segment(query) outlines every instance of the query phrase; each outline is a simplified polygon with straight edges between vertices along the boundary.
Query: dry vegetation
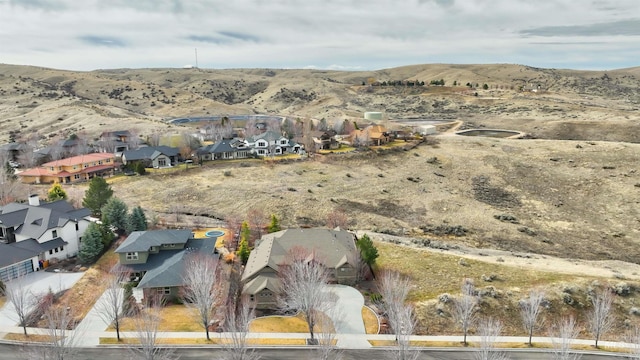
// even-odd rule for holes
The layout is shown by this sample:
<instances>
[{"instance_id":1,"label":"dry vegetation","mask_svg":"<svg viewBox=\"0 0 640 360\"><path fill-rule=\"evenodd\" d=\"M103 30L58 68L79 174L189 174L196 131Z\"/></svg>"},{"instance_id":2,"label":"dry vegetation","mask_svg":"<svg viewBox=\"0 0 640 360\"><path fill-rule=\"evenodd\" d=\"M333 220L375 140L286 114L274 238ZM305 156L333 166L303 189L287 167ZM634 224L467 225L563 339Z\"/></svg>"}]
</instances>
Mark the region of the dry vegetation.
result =
<instances>
[{"instance_id":1,"label":"dry vegetation","mask_svg":"<svg viewBox=\"0 0 640 360\"><path fill-rule=\"evenodd\" d=\"M127 177L111 182L116 194L131 206L141 205L151 214L197 213L204 219L223 219L231 214L242 215L254 207L277 215L284 227L324 225L329 214L338 210L348 215L349 228L412 236L411 248L380 244L380 265L409 273L417 286L410 296L419 306L422 333L453 332L447 306L437 298L444 293L455 295L462 277L471 277L490 295L483 297L483 314L500 313L507 333L521 334L516 303L532 286L545 286L552 300L547 318L574 312L582 319L594 281L617 286L640 275L633 271L623 274L616 269L639 262L640 137L640 87L640 68L595 72L533 68L519 65L419 65L369 72L350 72L299 70L208 70L160 69L99 71L78 73L39 68L0 65L0 139L8 140L11 130L19 135L37 131L43 136L84 132L93 137L106 130L134 128L144 135L159 129L168 134L182 129L163 120L176 117L260 113L361 121L363 111L383 110L390 119L414 117L462 121L462 128L502 128L528 132L528 140L473 138L442 134L408 151L398 147L366 151L318 155L307 161L283 161L271 165L254 160L211 163L184 171L157 171L143 177ZM606 279L560 272L547 272L549 257L598 261ZM473 258L441 254L418 249L454 249L458 247L503 250L528 263L516 263L507 258L504 264ZM620 329L637 321L638 285L629 281L631 293L616 298ZM373 87L360 85L372 79L379 81L416 79L427 82L444 78L447 87ZM522 92L520 88L540 85L541 92ZM451 84L479 84L475 90ZM496 275L490 284L481 278Z\"/></svg>"}]
</instances>

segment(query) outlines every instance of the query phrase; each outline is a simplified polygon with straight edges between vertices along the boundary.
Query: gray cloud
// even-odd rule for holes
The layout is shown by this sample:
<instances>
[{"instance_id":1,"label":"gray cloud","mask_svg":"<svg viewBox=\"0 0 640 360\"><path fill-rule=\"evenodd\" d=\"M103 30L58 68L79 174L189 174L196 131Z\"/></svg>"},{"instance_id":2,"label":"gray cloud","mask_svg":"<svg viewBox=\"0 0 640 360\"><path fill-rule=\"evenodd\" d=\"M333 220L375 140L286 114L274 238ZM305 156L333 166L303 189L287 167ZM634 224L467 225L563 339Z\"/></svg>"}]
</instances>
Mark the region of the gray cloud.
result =
<instances>
[{"instance_id":1,"label":"gray cloud","mask_svg":"<svg viewBox=\"0 0 640 360\"><path fill-rule=\"evenodd\" d=\"M112 37L108 37L92 35L84 35L77 38L85 43L96 46L117 47L124 47L126 46L125 42L120 39Z\"/></svg>"},{"instance_id":2,"label":"gray cloud","mask_svg":"<svg viewBox=\"0 0 640 360\"><path fill-rule=\"evenodd\" d=\"M573 0L360 0L67 0L0 0L0 57L3 62L32 64L72 69L131 67L180 67L193 62L193 47L197 46L200 67L306 67L341 69L372 69L416 63L520 63L541 67L624 67L634 65L640 57L640 20L629 18L630 14L640 13L640 3L636 0L611 0L583 1L578 7ZM603 57L604 48L611 57Z\"/></svg>"},{"instance_id":3,"label":"gray cloud","mask_svg":"<svg viewBox=\"0 0 640 360\"><path fill-rule=\"evenodd\" d=\"M522 30L520 33L526 36L545 36L549 37L560 36L609 36L613 35L618 36L636 36L640 35L640 19L635 19L631 20L625 20L603 23L590 24L586 25L550 26Z\"/></svg>"}]
</instances>

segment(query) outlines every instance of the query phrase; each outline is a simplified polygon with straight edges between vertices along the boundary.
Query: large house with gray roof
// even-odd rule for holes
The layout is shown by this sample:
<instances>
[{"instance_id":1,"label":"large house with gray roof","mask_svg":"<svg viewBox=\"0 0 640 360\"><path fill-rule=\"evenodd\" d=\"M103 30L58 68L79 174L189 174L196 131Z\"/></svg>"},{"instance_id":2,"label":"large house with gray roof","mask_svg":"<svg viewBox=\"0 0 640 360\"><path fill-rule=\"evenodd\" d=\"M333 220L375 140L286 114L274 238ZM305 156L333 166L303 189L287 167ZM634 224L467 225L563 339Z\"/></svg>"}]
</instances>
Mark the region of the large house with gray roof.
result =
<instances>
[{"instance_id":1,"label":"large house with gray roof","mask_svg":"<svg viewBox=\"0 0 640 360\"><path fill-rule=\"evenodd\" d=\"M247 295L253 306L257 309L275 310L278 306L277 299L280 288L279 272L281 267L286 264L292 252L303 250L311 256L313 261L317 261L323 264L329 271L330 281L342 284L354 284L357 280L358 265L357 260L357 251L354 234L345 230L320 228L302 228L298 229L289 229L265 235L259 241L251 253L246 265L242 276L243 288L243 295Z\"/></svg>"},{"instance_id":2,"label":"large house with gray roof","mask_svg":"<svg viewBox=\"0 0 640 360\"><path fill-rule=\"evenodd\" d=\"M63 200L42 204L36 195L31 195L28 203L11 203L0 207L0 280L7 281L37 270L46 262L63 259L77 254L82 237L90 222L89 218L90 212L87 208L76 209L69 203Z\"/></svg>"},{"instance_id":3,"label":"large house with gray roof","mask_svg":"<svg viewBox=\"0 0 640 360\"><path fill-rule=\"evenodd\" d=\"M127 150L122 153L122 161L124 165L131 165L139 162L148 168L159 168L170 167L176 165L178 160L179 150L178 148L166 146L150 146L148 147L144 147L134 150Z\"/></svg>"},{"instance_id":4,"label":"large house with gray roof","mask_svg":"<svg viewBox=\"0 0 640 360\"><path fill-rule=\"evenodd\" d=\"M183 285L183 273L186 256L191 253L199 253L209 255L218 259L215 247L216 238L194 239L191 230L156 230L152 231L136 231L131 233L115 251L119 257L119 264L131 270L132 280L138 282L137 289L142 291L146 300L160 295L169 301L180 297L180 290Z\"/></svg>"},{"instance_id":5,"label":"large house with gray roof","mask_svg":"<svg viewBox=\"0 0 640 360\"><path fill-rule=\"evenodd\" d=\"M196 153L200 161L218 160L241 159L252 157L251 150L242 140L236 139L224 139L212 144L199 148Z\"/></svg>"}]
</instances>

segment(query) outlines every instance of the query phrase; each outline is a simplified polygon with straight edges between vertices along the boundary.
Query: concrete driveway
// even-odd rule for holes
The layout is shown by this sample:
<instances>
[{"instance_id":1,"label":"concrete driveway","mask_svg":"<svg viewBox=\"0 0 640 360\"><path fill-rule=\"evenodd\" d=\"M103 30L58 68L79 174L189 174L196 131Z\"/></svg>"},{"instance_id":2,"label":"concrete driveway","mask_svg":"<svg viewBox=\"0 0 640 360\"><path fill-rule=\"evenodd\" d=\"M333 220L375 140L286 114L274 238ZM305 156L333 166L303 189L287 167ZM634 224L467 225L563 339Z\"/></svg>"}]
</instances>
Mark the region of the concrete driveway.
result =
<instances>
[{"instance_id":1,"label":"concrete driveway","mask_svg":"<svg viewBox=\"0 0 640 360\"><path fill-rule=\"evenodd\" d=\"M353 287L342 285L329 285L329 291L336 296L336 311L329 311L329 315L332 319L336 332L337 346L344 348L370 348L371 344L366 339L366 333L362 316L362 308L364 305L364 299L361 293Z\"/></svg>"},{"instance_id":2,"label":"concrete driveway","mask_svg":"<svg viewBox=\"0 0 640 360\"><path fill-rule=\"evenodd\" d=\"M34 301L41 295L45 294L49 291L57 292L71 288L84 274L84 272L76 273L71 273L38 271L26 275L22 278L14 281L19 281L21 286L23 286L26 292L31 295ZM11 303L7 301L0 311L0 326L12 326L16 325L18 321L15 312Z\"/></svg>"}]
</instances>

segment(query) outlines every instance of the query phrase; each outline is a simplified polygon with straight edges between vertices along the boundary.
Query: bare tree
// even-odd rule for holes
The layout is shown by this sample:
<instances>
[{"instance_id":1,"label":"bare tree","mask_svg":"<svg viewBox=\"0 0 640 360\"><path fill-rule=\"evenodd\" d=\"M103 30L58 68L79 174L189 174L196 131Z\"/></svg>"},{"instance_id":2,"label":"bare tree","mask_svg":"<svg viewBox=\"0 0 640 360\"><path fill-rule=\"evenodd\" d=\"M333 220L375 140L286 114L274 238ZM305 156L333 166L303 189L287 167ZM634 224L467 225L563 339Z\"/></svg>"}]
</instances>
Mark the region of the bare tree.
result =
<instances>
[{"instance_id":1,"label":"bare tree","mask_svg":"<svg viewBox=\"0 0 640 360\"><path fill-rule=\"evenodd\" d=\"M304 148L306 152L308 157L309 157L316 152L316 148L315 141L313 137L314 123L312 119L306 119L303 124L303 128L302 135Z\"/></svg>"},{"instance_id":2,"label":"bare tree","mask_svg":"<svg viewBox=\"0 0 640 360\"><path fill-rule=\"evenodd\" d=\"M540 315L542 301L544 300L544 292L540 290L535 289L530 291L528 299L521 299L520 304L521 316L524 328L526 330L529 337L529 346L532 346L532 336L537 324L539 313Z\"/></svg>"},{"instance_id":3,"label":"bare tree","mask_svg":"<svg viewBox=\"0 0 640 360\"><path fill-rule=\"evenodd\" d=\"M147 140L146 140L149 146L158 146L160 145L161 135L158 131L154 131L153 133L148 136L147 135Z\"/></svg>"},{"instance_id":4,"label":"bare tree","mask_svg":"<svg viewBox=\"0 0 640 360\"><path fill-rule=\"evenodd\" d=\"M477 360L507 360L508 358L506 352L498 350L495 346L495 344L502 331L502 323L498 320L491 318L486 318L479 321L477 332L480 338L478 350L475 352L474 357Z\"/></svg>"},{"instance_id":5,"label":"bare tree","mask_svg":"<svg viewBox=\"0 0 640 360\"><path fill-rule=\"evenodd\" d=\"M30 168L36 165L38 155L36 152L39 147L39 135L36 131L26 136L23 140L24 145L20 154L19 155L19 160L25 167Z\"/></svg>"},{"instance_id":6,"label":"bare tree","mask_svg":"<svg viewBox=\"0 0 640 360\"><path fill-rule=\"evenodd\" d=\"M337 347L336 327L344 317L342 309L337 306L337 295L331 291L328 295L324 308L324 314L318 317L316 334L317 334L318 346L317 350L318 358L322 360L343 360L343 351Z\"/></svg>"},{"instance_id":7,"label":"bare tree","mask_svg":"<svg viewBox=\"0 0 640 360\"><path fill-rule=\"evenodd\" d=\"M125 305L125 293L122 287L122 282L128 280L130 273L124 266L117 265L112 268L110 276L106 281L108 286L96 305L100 317L108 324L113 324L115 328L117 337L117 341L120 341L120 327Z\"/></svg>"},{"instance_id":8,"label":"bare tree","mask_svg":"<svg viewBox=\"0 0 640 360\"><path fill-rule=\"evenodd\" d=\"M241 216L237 214L232 213L225 216L224 220L227 228L231 231L232 236L227 238L229 243L226 243L225 246L231 251L235 251L237 248L239 238L242 224L243 221Z\"/></svg>"},{"instance_id":9,"label":"bare tree","mask_svg":"<svg viewBox=\"0 0 640 360\"><path fill-rule=\"evenodd\" d=\"M313 257L316 255L300 249L293 249L289 253L285 263L280 265L281 289L279 300L280 309L284 312L293 312L298 311L303 313L305 317L310 335L309 344L317 344L317 340L314 337L314 330L320 313L329 299L329 292L326 290L329 276L325 267Z\"/></svg>"},{"instance_id":10,"label":"bare tree","mask_svg":"<svg viewBox=\"0 0 640 360\"><path fill-rule=\"evenodd\" d=\"M349 219L346 213L340 209L335 209L328 213L326 220L326 226L331 229L339 227L343 229L347 228L349 221Z\"/></svg>"},{"instance_id":11,"label":"bare tree","mask_svg":"<svg viewBox=\"0 0 640 360\"><path fill-rule=\"evenodd\" d=\"M0 205L4 205L13 201L19 198L26 198L26 186L19 181L13 170L9 165L9 154L6 152L0 152Z\"/></svg>"},{"instance_id":12,"label":"bare tree","mask_svg":"<svg viewBox=\"0 0 640 360\"><path fill-rule=\"evenodd\" d=\"M200 324L204 327L206 335L206 339L210 341L209 326L213 317L217 302L219 276L217 259L209 255L197 254L190 254L186 260L183 275L184 284L183 295L186 304L194 309L199 319Z\"/></svg>"},{"instance_id":13,"label":"bare tree","mask_svg":"<svg viewBox=\"0 0 640 360\"><path fill-rule=\"evenodd\" d=\"M69 330L75 326L75 315L71 307L66 304L53 305L51 302L43 315L46 325L44 332L49 340L41 346L30 346L27 350L28 358L32 359L55 360L68 360L75 358L77 347L77 341L81 335L81 330Z\"/></svg>"},{"instance_id":14,"label":"bare tree","mask_svg":"<svg viewBox=\"0 0 640 360\"><path fill-rule=\"evenodd\" d=\"M134 324L137 343L132 345L130 349L136 359L147 360L173 360L179 358L175 354L175 348L163 348L158 345L159 325L161 319L160 312L162 302L159 298L157 301L149 302L155 305L146 307L135 317Z\"/></svg>"},{"instance_id":15,"label":"bare tree","mask_svg":"<svg viewBox=\"0 0 640 360\"><path fill-rule=\"evenodd\" d=\"M246 218L250 227L251 233L252 234L251 238L253 239L252 244L256 239L260 239L262 236L263 230L265 226L267 217L262 209L257 208L253 208L248 211L246 215Z\"/></svg>"},{"instance_id":16,"label":"bare tree","mask_svg":"<svg viewBox=\"0 0 640 360\"><path fill-rule=\"evenodd\" d=\"M611 312L613 301L613 295L609 288L605 288L595 292L593 296L591 297L592 307L591 311L587 315L589 330L595 339L595 347L598 348L598 342L602 336L612 329L615 320L613 315Z\"/></svg>"},{"instance_id":17,"label":"bare tree","mask_svg":"<svg viewBox=\"0 0 640 360\"><path fill-rule=\"evenodd\" d=\"M551 334L553 349L552 360L578 360L582 357L580 354L572 353L571 348L571 343L573 339L577 338L579 331L576 325L575 318L571 317L565 317L559 320L554 326Z\"/></svg>"},{"instance_id":18,"label":"bare tree","mask_svg":"<svg viewBox=\"0 0 640 360\"><path fill-rule=\"evenodd\" d=\"M227 311L224 328L225 332L228 337L223 345L225 351L221 360L257 360L261 358L258 353L248 347L247 337L249 330L249 323L254 317L254 310L250 305L248 299L242 298L237 309L233 306L227 307Z\"/></svg>"},{"instance_id":19,"label":"bare tree","mask_svg":"<svg viewBox=\"0 0 640 360\"><path fill-rule=\"evenodd\" d=\"M405 307L405 302L409 292L410 288L409 278L403 276L399 273L394 271L383 271L377 278L377 287L382 299L380 305L388 320L394 334L397 338L404 320L401 316L406 312Z\"/></svg>"},{"instance_id":20,"label":"bare tree","mask_svg":"<svg viewBox=\"0 0 640 360\"><path fill-rule=\"evenodd\" d=\"M5 289L4 293L8 302L9 302L17 318L19 326L23 327L24 336L28 336L27 331L27 321L30 312L38 301L25 285L26 279L23 277L19 277L7 282L5 285Z\"/></svg>"},{"instance_id":21,"label":"bare tree","mask_svg":"<svg viewBox=\"0 0 640 360\"><path fill-rule=\"evenodd\" d=\"M129 129L130 136L126 141L130 150L134 150L138 149L141 140L139 136L140 135L140 131L138 129L134 128L133 129Z\"/></svg>"},{"instance_id":22,"label":"bare tree","mask_svg":"<svg viewBox=\"0 0 640 360\"><path fill-rule=\"evenodd\" d=\"M467 345L467 335L470 327L475 323L478 303L478 299L475 293L475 287L472 279L466 277L463 281L461 289L462 293L460 297L454 300L454 317L462 329L464 338L463 342L466 347Z\"/></svg>"},{"instance_id":23,"label":"bare tree","mask_svg":"<svg viewBox=\"0 0 640 360\"><path fill-rule=\"evenodd\" d=\"M640 360L640 327L636 326L625 334L625 340L630 346L630 352L629 359Z\"/></svg>"},{"instance_id":24,"label":"bare tree","mask_svg":"<svg viewBox=\"0 0 640 360\"><path fill-rule=\"evenodd\" d=\"M410 343L410 337L413 333L416 325L416 321L412 305L404 305L399 307L395 324L391 325L395 327L396 340L397 344L395 348L390 352L392 360L417 360L420 354L416 349L413 349Z\"/></svg>"}]
</instances>

